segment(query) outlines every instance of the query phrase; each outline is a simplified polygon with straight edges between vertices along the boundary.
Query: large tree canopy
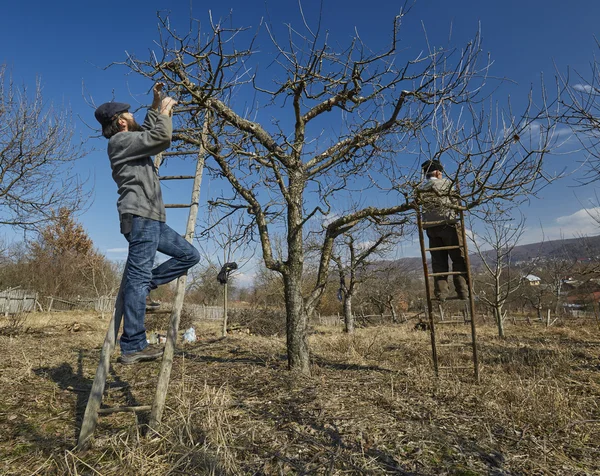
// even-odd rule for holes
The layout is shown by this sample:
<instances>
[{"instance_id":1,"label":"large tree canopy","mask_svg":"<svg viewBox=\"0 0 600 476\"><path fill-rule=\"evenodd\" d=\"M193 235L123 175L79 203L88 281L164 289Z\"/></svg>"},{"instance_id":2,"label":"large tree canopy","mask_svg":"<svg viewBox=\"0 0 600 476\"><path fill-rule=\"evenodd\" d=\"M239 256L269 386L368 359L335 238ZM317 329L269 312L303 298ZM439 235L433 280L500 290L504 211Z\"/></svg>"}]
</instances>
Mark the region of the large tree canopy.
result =
<instances>
[{"instance_id":1,"label":"large tree canopy","mask_svg":"<svg viewBox=\"0 0 600 476\"><path fill-rule=\"evenodd\" d=\"M423 42L423 49L398 48L398 33L405 18L404 12L389 21L388 46L376 52L366 46L358 34L343 47L325 32L322 17L314 29L300 12L297 23L280 36L272 25L254 33L247 29L231 27L232 21L195 23L192 30L182 35L173 30L169 18L160 18L160 43L147 60L129 56L124 63L133 71L154 81L163 80L181 104L174 137L179 151L203 148L212 159L212 170L230 183L232 194L213 199L229 213L242 210L255 227L267 268L281 273L284 282L287 317L288 359L291 367L308 373L307 321L321 298L328 276L334 239L366 219L380 224L406 221L419 202L415 191L421 182L419 164L426 159L443 160L452 179L461 185L462 206L470 208L489 200L509 200L534 191L543 175L542 160L550 146L552 124L541 120L550 116L525 104L522 115L496 108L488 86L489 60L481 55L480 35L461 48L442 48ZM316 284L308 291L301 289L305 256L304 243L309 233L321 243ZM274 233L284 237L280 253L273 243Z\"/></svg>"}]
</instances>

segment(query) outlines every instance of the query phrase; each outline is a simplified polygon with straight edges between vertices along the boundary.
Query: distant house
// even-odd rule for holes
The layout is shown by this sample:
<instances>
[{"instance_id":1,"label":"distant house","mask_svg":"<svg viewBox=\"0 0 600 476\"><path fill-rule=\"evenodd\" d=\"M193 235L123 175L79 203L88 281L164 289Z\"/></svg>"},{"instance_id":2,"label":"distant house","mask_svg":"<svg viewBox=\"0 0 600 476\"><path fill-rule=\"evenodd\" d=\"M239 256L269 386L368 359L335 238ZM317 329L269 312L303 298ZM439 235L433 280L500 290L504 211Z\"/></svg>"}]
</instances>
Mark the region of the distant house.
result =
<instances>
[{"instance_id":1,"label":"distant house","mask_svg":"<svg viewBox=\"0 0 600 476\"><path fill-rule=\"evenodd\" d=\"M532 286L539 286L541 282L541 278L531 274L528 275L523 278Z\"/></svg>"}]
</instances>

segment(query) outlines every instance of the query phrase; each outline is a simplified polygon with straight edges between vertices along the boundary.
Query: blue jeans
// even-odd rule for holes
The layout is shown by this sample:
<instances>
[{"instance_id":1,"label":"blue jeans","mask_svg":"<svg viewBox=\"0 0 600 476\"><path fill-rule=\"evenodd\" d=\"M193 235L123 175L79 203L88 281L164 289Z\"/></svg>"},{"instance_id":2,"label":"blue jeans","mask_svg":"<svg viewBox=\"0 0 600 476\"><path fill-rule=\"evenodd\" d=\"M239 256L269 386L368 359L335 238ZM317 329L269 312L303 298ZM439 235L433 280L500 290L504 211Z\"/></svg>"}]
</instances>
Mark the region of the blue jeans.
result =
<instances>
[{"instance_id":1,"label":"blue jeans","mask_svg":"<svg viewBox=\"0 0 600 476\"><path fill-rule=\"evenodd\" d=\"M199 262L200 257L198 251L180 235L165 223L134 215L131 224L131 230L123 235L129 243L129 249L126 266L126 277L123 292L124 317L123 330L120 340L121 352L125 354L137 352L147 347L145 320L146 298L150 290L169 282L185 274L187 270ZM153 269L154 262L157 250L172 257Z\"/></svg>"}]
</instances>

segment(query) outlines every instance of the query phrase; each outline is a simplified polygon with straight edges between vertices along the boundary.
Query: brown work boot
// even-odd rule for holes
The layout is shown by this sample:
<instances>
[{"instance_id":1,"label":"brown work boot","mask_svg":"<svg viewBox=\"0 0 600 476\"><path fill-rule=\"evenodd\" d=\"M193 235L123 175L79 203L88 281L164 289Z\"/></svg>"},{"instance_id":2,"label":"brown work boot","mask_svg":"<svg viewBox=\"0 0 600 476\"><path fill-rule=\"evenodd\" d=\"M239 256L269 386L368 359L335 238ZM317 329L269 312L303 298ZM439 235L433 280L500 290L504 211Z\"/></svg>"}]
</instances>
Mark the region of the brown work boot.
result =
<instances>
[{"instance_id":1,"label":"brown work boot","mask_svg":"<svg viewBox=\"0 0 600 476\"><path fill-rule=\"evenodd\" d=\"M443 302L447 299L449 290L448 283L446 279L441 277L437 277L439 278L434 279L434 295L436 300Z\"/></svg>"},{"instance_id":2,"label":"brown work boot","mask_svg":"<svg viewBox=\"0 0 600 476\"><path fill-rule=\"evenodd\" d=\"M462 300L468 300L469 298L469 289L459 288L457 290L456 288L457 295L457 299Z\"/></svg>"},{"instance_id":3,"label":"brown work boot","mask_svg":"<svg viewBox=\"0 0 600 476\"><path fill-rule=\"evenodd\" d=\"M149 361L154 360L162 356L164 352L164 347L156 344L149 344L147 347L140 351L132 353L121 355L120 361L124 364L132 364L143 361Z\"/></svg>"}]
</instances>

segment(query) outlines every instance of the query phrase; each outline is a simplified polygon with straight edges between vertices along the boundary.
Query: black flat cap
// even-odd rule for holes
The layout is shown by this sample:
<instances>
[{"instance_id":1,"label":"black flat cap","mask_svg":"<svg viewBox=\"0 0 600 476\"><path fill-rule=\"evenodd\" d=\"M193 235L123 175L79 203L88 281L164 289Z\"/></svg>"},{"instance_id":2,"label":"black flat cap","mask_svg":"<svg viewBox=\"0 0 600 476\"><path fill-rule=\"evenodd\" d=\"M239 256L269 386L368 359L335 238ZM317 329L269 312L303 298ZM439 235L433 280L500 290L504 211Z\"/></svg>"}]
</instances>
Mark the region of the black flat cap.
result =
<instances>
[{"instance_id":1,"label":"black flat cap","mask_svg":"<svg viewBox=\"0 0 600 476\"><path fill-rule=\"evenodd\" d=\"M429 160L424 162L421 166L422 169L425 174L437 171L443 172L444 168L442 164L438 161L434 160Z\"/></svg>"},{"instance_id":2,"label":"black flat cap","mask_svg":"<svg viewBox=\"0 0 600 476\"><path fill-rule=\"evenodd\" d=\"M110 124L112 120L115 115L129 110L130 105L125 103L112 102L108 102L101 105L97 108L95 112L95 116L98 122L103 126Z\"/></svg>"}]
</instances>

